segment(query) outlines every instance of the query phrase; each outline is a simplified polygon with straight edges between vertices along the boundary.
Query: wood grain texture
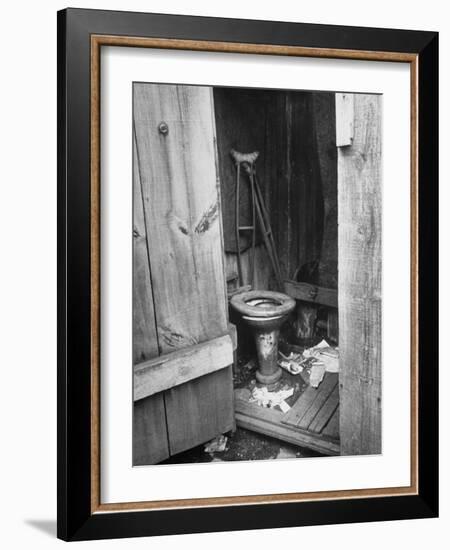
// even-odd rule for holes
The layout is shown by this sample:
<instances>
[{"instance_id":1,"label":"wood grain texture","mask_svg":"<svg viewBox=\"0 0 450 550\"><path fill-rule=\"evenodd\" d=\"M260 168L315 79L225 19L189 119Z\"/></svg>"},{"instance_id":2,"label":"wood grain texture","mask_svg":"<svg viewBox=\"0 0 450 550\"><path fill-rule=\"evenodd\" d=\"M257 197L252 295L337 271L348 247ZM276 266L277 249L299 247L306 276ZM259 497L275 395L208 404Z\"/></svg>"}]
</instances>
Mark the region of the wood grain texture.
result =
<instances>
[{"instance_id":1,"label":"wood grain texture","mask_svg":"<svg viewBox=\"0 0 450 550\"><path fill-rule=\"evenodd\" d=\"M144 216L142 193L137 149L135 135L133 131L133 364L159 356L158 343L153 302L153 294L151 281L147 243L147 235ZM169 452L164 401L163 395L154 395L133 404L133 465L153 464L165 459L169 456ZM133 397L135 401L146 396L137 394L135 388Z\"/></svg>"},{"instance_id":2,"label":"wood grain texture","mask_svg":"<svg viewBox=\"0 0 450 550\"><path fill-rule=\"evenodd\" d=\"M301 429L297 426L290 425L283 423L284 413L275 409L265 408L241 399L236 399L236 422L238 426L282 440L301 447L306 447L327 455L339 455L339 442L328 437L324 437L318 434L313 434Z\"/></svg>"},{"instance_id":3,"label":"wood grain texture","mask_svg":"<svg viewBox=\"0 0 450 550\"><path fill-rule=\"evenodd\" d=\"M155 312L160 352L165 353L199 343L225 333L227 328L227 317L225 305L225 287L222 249L220 245L219 202L216 173L210 89L206 87L189 86L134 84L134 117L146 222L155 306ZM158 128L162 121L168 125L168 134L161 133Z\"/></svg>"},{"instance_id":4,"label":"wood grain texture","mask_svg":"<svg viewBox=\"0 0 450 550\"><path fill-rule=\"evenodd\" d=\"M299 397L291 409L286 414L283 419L283 423L297 426L308 431L310 426L325 405L338 384L338 374L326 373L323 380L317 389L309 386ZM334 411L334 409L329 412L327 420L330 418ZM317 432L317 426L323 422L321 419L316 425L315 431ZM320 417L324 417L325 411ZM321 426L324 426L326 422Z\"/></svg>"},{"instance_id":5,"label":"wood grain texture","mask_svg":"<svg viewBox=\"0 0 450 550\"><path fill-rule=\"evenodd\" d=\"M339 407L334 413L327 424L322 431L322 435L329 437L333 439L339 439L340 434L339 418L340 420Z\"/></svg>"},{"instance_id":6,"label":"wood grain texture","mask_svg":"<svg viewBox=\"0 0 450 550\"><path fill-rule=\"evenodd\" d=\"M358 454L375 454L381 452L381 285L382 270L381 249L382 223L381 194L381 96L359 94L354 96L354 136L351 146L338 148L339 210L339 296L340 356L341 371L340 376L341 393L340 422L342 453L347 455ZM337 127L342 122L338 118Z\"/></svg>"},{"instance_id":7,"label":"wood grain texture","mask_svg":"<svg viewBox=\"0 0 450 550\"><path fill-rule=\"evenodd\" d=\"M284 281L284 289L287 294L295 299L318 304L322 305L326 305L334 308L338 308L338 293L336 289L325 288L314 285L288 280Z\"/></svg>"},{"instance_id":8,"label":"wood grain texture","mask_svg":"<svg viewBox=\"0 0 450 550\"><path fill-rule=\"evenodd\" d=\"M339 147L348 146L352 144L354 133L354 94L336 93L336 106L337 118L340 122L336 126L336 146Z\"/></svg>"},{"instance_id":9,"label":"wood grain texture","mask_svg":"<svg viewBox=\"0 0 450 550\"><path fill-rule=\"evenodd\" d=\"M339 391L338 384L336 384L326 400L314 418L308 426L308 430L317 433L321 433L324 428L328 423L337 409L339 405Z\"/></svg>"},{"instance_id":10,"label":"wood grain texture","mask_svg":"<svg viewBox=\"0 0 450 550\"><path fill-rule=\"evenodd\" d=\"M93 49L101 45L109 45L183 50L239 53L307 57L355 59L383 61L412 62L416 61L418 55L416 53L364 50L293 46L270 44L259 44L202 40L144 37L113 35L105 35L91 34L91 41Z\"/></svg>"},{"instance_id":11,"label":"wood grain texture","mask_svg":"<svg viewBox=\"0 0 450 550\"><path fill-rule=\"evenodd\" d=\"M188 383L177 386L165 392L166 411L169 430L169 442L171 454L175 454L205 442L221 434L234 429L235 425L233 401L233 390L232 367L227 367L216 372L195 379Z\"/></svg>"},{"instance_id":12,"label":"wood grain texture","mask_svg":"<svg viewBox=\"0 0 450 550\"><path fill-rule=\"evenodd\" d=\"M144 215L141 183L135 136L133 131L133 252L133 364L158 356L158 345L155 320L152 285L150 275L149 260L147 244L147 235Z\"/></svg>"},{"instance_id":13,"label":"wood grain texture","mask_svg":"<svg viewBox=\"0 0 450 550\"><path fill-rule=\"evenodd\" d=\"M268 290L271 278L273 277L273 273L267 252L263 245L258 245L255 250L255 270L254 289ZM251 250L249 249L241 254L242 269L244 282L251 281ZM237 255L232 253L225 253L226 277L228 277L237 272Z\"/></svg>"},{"instance_id":14,"label":"wood grain texture","mask_svg":"<svg viewBox=\"0 0 450 550\"><path fill-rule=\"evenodd\" d=\"M133 466L155 464L169 457L169 447L167 435L167 428L163 393L160 393L135 402L133 412Z\"/></svg>"},{"instance_id":15,"label":"wood grain texture","mask_svg":"<svg viewBox=\"0 0 450 550\"><path fill-rule=\"evenodd\" d=\"M231 382L231 367L222 368L233 363L232 342L228 335L213 353L211 341L228 333L228 322L220 212L220 198L216 164L214 122L212 107L212 90L208 87L143 84L134 84L134 121L141 182L160 359L149 364L154 376L145 376L145 384L140 385L141 377L134 378L143 393L163 389L170 455L192 447L233 427L233 400ZM138 372L146 372L148 365L138 366Z\"/></svg>"},{"instance_id":16,"label":"wood grain texture","mask_svg":"<svg viewBox=\"0 0 450 550\"><path fill-rule=\"evenodd\" d=\"M312 96L312 104L315 136L323 201L323 223L322 242L318 272L318 284L324 287L337 289L338 281L338 256L337 235L338 231L337 216L337 167L335 99L334 94L327 92L315 92Z\"/></svg>"},{"instance_id":17,"label":"wood grain texture","mask_svg":"<svg viewBox=\"0 0 450 550\"><path fill-rule=\"evenodd\" d=\"M228 366L233 363L233 343L229 334L194 346L163 355L151 360L135 365L134 372L134 399L137 400L187 382L192 379L200 377Z\"/></svg>"}]
</instances>

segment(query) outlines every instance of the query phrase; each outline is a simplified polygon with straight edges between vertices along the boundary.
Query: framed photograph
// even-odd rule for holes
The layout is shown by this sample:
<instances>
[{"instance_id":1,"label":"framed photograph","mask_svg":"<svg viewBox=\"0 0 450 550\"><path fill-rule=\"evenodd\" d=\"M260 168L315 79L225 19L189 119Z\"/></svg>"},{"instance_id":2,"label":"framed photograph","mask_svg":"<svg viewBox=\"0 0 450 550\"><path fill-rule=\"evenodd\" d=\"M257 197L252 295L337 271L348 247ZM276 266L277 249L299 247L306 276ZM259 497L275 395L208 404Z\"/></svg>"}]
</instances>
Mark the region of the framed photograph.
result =
<instances>
[{"instance_id":1,"label":"framed photograph","mask_svg":"<svg viewBox=\"0 0 450 550\"><path fill-rule=\"evenodd\" d=\"M437 271L438 37L434 32L350 27L75 9L58 12L58 331L58 537L75 540L433 517L438 515Z\"/></svg>"}]
</instances>

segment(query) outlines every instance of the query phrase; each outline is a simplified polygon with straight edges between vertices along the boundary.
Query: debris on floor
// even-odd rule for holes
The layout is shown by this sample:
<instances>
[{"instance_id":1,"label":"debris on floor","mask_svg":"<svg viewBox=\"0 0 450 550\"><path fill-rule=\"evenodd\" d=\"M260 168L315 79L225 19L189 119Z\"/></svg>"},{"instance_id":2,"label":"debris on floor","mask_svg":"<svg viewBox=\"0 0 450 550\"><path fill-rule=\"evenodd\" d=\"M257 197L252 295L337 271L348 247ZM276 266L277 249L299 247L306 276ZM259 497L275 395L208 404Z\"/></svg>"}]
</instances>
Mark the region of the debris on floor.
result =
<instances>
[{"instance_id":1,"label":"debris on floor","mask_svg":"<svg viewBox=\"0 0 450 550\"><path fill-rule=\"evenodd\" d=\"M302 365L305 361L300 353L295 353L291 352L288 356L284 355L280 350L278 355L282 357L278 361L278 365L285 370L291 374L296 375L302 372L303 368Z\"/></svg>"},{"instance_id":2,"label":"debris on floor","mask_svg":"<svg viewBox=\"0 0 450 550\"><path fill-rule=\"evenodd\" d=\"M319 453L306 448L291 445L265 435L237 427L236 431L228 434L227 448L222 452L212 453L205 452L205 447L203 444L194 448L173 456L163 462L165 464L200 463L211 463L235 461L269 460L278 459L307 457L317 457L324 456Z\"/></svg>"},{"instance_id":3,"label":"debris on floor","mask_svg":"<svg viewBox=\"0 0 450 550\"><path fill-rule=\"evenodd\" d=\"M252 390L249 402L256 402L259 406L272 408L279 406L283 412L287 412L291 407L286 403L286 399L293 395L294 391L292 387L288 389L282 389L278 391L273 392L268 390L266 386L260 387L256 387Z\"/></svg>"},{"instance_id":4,"label":"debris on floor","mask_svg":"<svg viewBox=\"0 0 450 550\"><path fill-rule=\"evenodd\" d=\"M303 355L304 359L309 360L308 366L310 370L309 373L309 382L312 387L317 388L323 379L325 372L334 373L339 373L339 352L337 347L328 346L330 345L323 339L319 344L303 351Z\"/></svg>"},{"instance_id":5,"label":"debris on floor","mask_svg":"<svg viewBox=\"0 0 450 550\"><path fill-rule=\"evenodd\" d=\"M224 452L226 449L228 438L224 435L220 435L205 444L204 448L204 452L209 453Z\"/></svg>"},{"instance_id":6,"label":"debris on floor","mask_svg":"<svg viewBox=\"0 0 450 550\"><path fill-rule=\"evenodd\" d=\"M316 363L311 366L309 383L310 381L310 386L314 388L317 388L322 381L324 377L325 371L325 365L317 363Z\"/></svg>"}]
</instances>

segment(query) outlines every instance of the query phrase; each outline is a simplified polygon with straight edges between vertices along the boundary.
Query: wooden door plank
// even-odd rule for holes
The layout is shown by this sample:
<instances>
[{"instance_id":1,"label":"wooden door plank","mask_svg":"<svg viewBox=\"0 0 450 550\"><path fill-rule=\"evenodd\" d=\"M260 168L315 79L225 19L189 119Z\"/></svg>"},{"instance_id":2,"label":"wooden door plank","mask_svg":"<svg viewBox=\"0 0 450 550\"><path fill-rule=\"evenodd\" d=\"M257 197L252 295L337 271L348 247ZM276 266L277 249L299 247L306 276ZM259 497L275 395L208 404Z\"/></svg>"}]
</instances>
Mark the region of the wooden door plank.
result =
<instances>
[{"instance_id":1,"label":"wooden door plank","mask_svg":"<svg viewBox=\"0 0 450 550\"><path fill-rule=\"evenodd\" d=\"M308 427L308 431L309 430L316 433L321 433L323 429L339 406L339 391L337 383L333 390Z\"/></svg>"},{"instance_id":2,"label":"wooden door plank","mask_svg":"<svg viewBox=\"0 0 450 550\"><path fill-rule=\"evenodd\" d=\"M150 359L158 355L158 348L152 290L147 243L147 235L144 217L143 203L135 136L133 131L133 360L134 364Z\"/></svg>"},{"instance_id":3,"label":"wooden door plank","mask_svg":"<svg viewBox=\"0 0 450 550\"><path fill-rule=\"evenodd\" d=\"M150 359L158 355L158 347L153 304L153 299L147 245L147 237L144 217L143 204L135 138L133 133L133 364L135 365L142 361ZM168 458L169 452L166 421L163 396L159 394L134 403L133 414L133 465L153 464Z\"/></svg>"},{"instance_id":4,"label":"wooden door plank","mask_svg":"<svg viewBox=\"0 0 450 550\"><path fill-rule=\"evenodd\" d=\"M169 457L169 451L163 393L159 393L150 397L134 402L133 419L133 465L136 466L142 465L155 464Z\"/></svg>"},{"instance_id":5,"label":"wooden door plank","mask_svg":"<svg viewBox=\"0 0 450 550\"><path fill-rule=\"evenodd\" d=\"M340 410L341 453L348 455L381 453L381 293L382 271L381 249L382 241L382 214L381 201L382 185L381 154L381 95L355 94L353 101L354 116L353 139L350 145L338 148L339 289L339 330L341 402ZM341 122L338 112L337 129Z\"/></svg>"},{"instance_id":6,"label":"wooden door plank","mask_svg":"<svg viewBox=\"0 0 450 550\"><path fill-rule=\"evenodd\" d=\"M134 399L137 400L184 383L188 381L221 369L233 363L233 345L231 337L227 334L221 337L210 340L206 342L167 354L134 366Z\"/></svg>"},{"instance_id":7,"label":"wooden door plank","mask_svg":"<svg viewBox=\"0 0 450 550\"><path fill-rule=\"evenodd\" d=\"M234 429L234 417L232 379L232 367L227 367L218 371L196 379L188 383L173 388L165 392L167 419L170 430L169 436L170 444L170 451L172 455L201 444L220 434Z\"/></svg>"}]
</instances>

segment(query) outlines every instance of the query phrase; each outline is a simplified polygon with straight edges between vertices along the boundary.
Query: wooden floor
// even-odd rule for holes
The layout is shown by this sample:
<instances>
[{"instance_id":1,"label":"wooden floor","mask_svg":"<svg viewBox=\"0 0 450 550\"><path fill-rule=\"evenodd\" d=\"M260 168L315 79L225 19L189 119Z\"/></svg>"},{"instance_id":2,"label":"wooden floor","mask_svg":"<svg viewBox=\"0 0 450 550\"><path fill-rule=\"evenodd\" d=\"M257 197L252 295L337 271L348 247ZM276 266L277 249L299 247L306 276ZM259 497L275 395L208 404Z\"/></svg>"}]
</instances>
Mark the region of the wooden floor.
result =
<instances>
[{"instance_id":1,"label":"wooden floor","mask_svg":"<svg viewBox=\"0 0 450 550\"><path fill-rule=\"evenodd\" d=\"M265 408L236 397L235 405L237 425L255 431L304 447L329 455L340 455L339 438L339 387L337 374L326 373L324 379L317 389L309 387L302 393L289 411L284 413L277 409Z\"/></svg>"}]
</instances>

